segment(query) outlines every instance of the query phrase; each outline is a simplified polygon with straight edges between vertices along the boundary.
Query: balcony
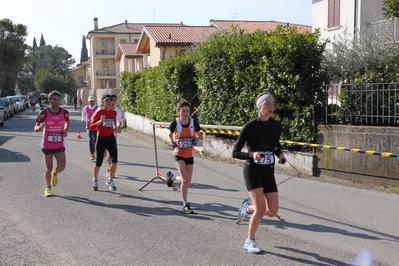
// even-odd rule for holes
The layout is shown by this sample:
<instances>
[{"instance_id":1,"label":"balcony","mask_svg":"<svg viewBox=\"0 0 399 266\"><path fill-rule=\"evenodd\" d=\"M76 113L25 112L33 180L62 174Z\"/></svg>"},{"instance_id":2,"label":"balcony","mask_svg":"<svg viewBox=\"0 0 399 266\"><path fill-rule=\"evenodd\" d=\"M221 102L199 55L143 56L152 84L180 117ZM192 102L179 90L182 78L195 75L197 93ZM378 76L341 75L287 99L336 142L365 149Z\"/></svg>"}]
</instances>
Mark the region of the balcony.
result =
<instances>
[{"instance_id":1,"label":"balcony","mask_svg":"<svg viewBox=\"0 0 399 266\"><path fill-rule=\"evenodd\" d=\"M104 69L96 72L96 76L116 76L116 72L115 71L111 71L107 69Z\"/></svg>"},{"instance_id":2,"label":"balcony","mask_svg":"<svg viewBox=\"0 0 399 266\"><path fill-rule=\"evenodd\" d=\"M395 19L396 20L382 20L367 24L367 27L369 27L371 31L377 33L385 35L385 36L393 42L398 42L399 40L399 20Z\"/></svg>"},{"instance_id":3,"label":"balcony","mask_svg":"<svg viewBox=\"0 0 399 266\"><path fill-rule=\"evenodd\" d=\"M101 48L103 49L97 49L95 52L97 57L98 56L104 56L102 55L107 56L109 55L114 56L115 54L115 49L105 48Z\"/></svg>"}]
</instances>

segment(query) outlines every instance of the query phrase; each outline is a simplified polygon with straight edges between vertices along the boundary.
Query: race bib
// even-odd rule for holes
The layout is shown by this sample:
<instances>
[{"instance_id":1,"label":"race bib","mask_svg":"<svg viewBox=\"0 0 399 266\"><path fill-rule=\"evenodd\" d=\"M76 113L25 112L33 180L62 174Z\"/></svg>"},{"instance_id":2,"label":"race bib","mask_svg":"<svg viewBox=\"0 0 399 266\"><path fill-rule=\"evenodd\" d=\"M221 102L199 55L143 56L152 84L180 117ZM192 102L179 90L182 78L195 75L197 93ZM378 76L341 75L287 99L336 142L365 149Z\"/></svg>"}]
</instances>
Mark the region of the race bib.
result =
<instances>
[{"instance_id":1,"label":"race bib","mask_svg":"<svg viewBox=\"0 0 399 266\"><path fill-rule=\"evenodd\" d=\"M254 160L255 163L262 165L266 165L273 164L274 162L274 156L273 152L263 152L261 151L259 152L264 155L263 156L260 160Z\"/></svg>"},{"instance_id":2,"label":"race bib","mask_svg":"<svg viewBox=\"0 0 399 266\"><path fill-rule=\"evenodd\" d=\"M186 138L182 139L179 139L179 146L181 149L193 147L193 138Z\"/></svg>"},{"instance_id":3,"label":"race bib","mask_svg":"<svg viewBox=\"0 0 399 266\"><path fill-rule=\"evenodd\" d=\"M60 143L62 140L62 134L60 133L49 133L48 136L48 142L55 143Z\"/></svg>"},{"instance_id":4,"label":"race bib","mask_svg":"<svg viewBox=\"0 0 399 266\"><path fill-rule=\"evenodd\" d=\"M107 127L108 128L113 127L114 123L114 120L112 119L105 119L103 122L103 127Z\"/></svg>"}]
</instances>

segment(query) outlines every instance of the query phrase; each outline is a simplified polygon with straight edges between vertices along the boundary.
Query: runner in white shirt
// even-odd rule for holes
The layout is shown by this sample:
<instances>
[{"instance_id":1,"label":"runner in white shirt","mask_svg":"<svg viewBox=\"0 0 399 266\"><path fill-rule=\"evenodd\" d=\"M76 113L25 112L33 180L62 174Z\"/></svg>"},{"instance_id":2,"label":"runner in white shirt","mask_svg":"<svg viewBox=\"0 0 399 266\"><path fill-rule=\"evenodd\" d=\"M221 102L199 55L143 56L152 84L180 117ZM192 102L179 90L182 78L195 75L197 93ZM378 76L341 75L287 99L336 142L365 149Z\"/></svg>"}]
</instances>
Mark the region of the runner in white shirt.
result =
<instances>
[{"instance_id":1,"label":"runner in white shirt","mask_svg":"<svg viewBox=\"0 0 399 266\"><path fill-rule=\"evenodd\" d=\"M88 132L89 142L90 160L93 160L92 161L96 159L95 152L95 145L97 138L97 130L91 130L89 129L91 120L91 118L95 112L99 107L97 106L95 102L95 98L92 96L88 97L89 105L87 105L83 108L82 113L81 122L86 124L86 131Z\"/></svg>"}]
</instances>

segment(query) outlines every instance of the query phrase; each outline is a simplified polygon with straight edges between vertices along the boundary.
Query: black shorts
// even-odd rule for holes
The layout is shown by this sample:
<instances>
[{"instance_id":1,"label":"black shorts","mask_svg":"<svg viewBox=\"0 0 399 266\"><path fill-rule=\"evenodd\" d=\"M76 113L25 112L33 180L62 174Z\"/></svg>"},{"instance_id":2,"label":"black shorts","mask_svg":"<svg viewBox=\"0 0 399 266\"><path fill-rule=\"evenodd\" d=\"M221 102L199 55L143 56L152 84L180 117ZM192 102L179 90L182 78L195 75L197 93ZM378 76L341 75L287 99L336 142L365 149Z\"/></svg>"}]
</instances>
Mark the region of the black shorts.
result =
<instances>
[{"instance_id":1,"label":"black shorts","mask_svg":"<svg viewBox=\"0 0 399 266\"><path fill-rule=\"evenodd\" d=\"M186 165L193 165L194 163L194 157L185 158L180 156L176 156L175 154L175 161L179 161L182 160L184 161Z\"/></svg>"},{"instance_id":2,"label":"black shorts","mask_svg":"<svg viewBox=\"0 0 399 266\"><path fill-rule=\"evenodd\" d=\"M270 165L260 165L253 162L246 161L244 166L243 171L245 183L248 191L251 191L258 188L263 188L263 193L267 193L278 192L274 174L274 164Z\"/></svg>"},{"instance_id":3,"label":"black shorts","mask_svg":"<svg viewBox=\"0 0 399 266\"><path fill-rule=\"evenodd\" d=\"M61 147L63 148L53 149L42 149L42 153L45 155L49 155L62 152L65 152L65 147Z\"/></svg>"},{"instance_id":4,"label":"black shorts","mask_svg":"<svg viewBox=\"0 0 399 266\"><path fill-rule=\"evenodd\" d=\"M111 158L112 163L117 163L118 161L118 156L117 145L116 140L114 135L112 134L111 136L107 136L105 137L99 136L97 137L96 150L96 158L97 156L96 162L96 166L101 167L102 165L105 150L108 150L109 155Z\"/></svg>"}]
</instances>

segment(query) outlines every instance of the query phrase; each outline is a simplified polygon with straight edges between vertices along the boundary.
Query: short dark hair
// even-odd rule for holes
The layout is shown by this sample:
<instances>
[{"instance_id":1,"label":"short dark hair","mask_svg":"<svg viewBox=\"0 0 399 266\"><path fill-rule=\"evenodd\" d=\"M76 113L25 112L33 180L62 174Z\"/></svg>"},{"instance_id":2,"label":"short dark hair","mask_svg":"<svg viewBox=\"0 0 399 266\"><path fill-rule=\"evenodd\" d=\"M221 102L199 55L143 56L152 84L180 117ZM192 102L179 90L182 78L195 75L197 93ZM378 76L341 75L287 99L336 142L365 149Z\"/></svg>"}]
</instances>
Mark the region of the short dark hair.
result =
<instances>
[{"instance_id":1,"label":"short dark hair","mask_svg":"<svg viewBox=\"0 0 399 266\"><path fill-rule=\"evenodd\" d=\"M176 109L177 111L178 113L182 107L186 106L191 107L191 105L187 100L183 99L181 99L181 100L178 104Z\"/></svg>"},{"instance_id":2,"label":"short dark hair","mask_svg":"<svg viewBox=\"0 0 399 266\"><path fill-rule=\"evenodd\" d=\"M61 95L59 91L55 90L51 91L48 95L48 99L51 99L53 95L54 96L58 96L61 97Z\"/></svg>"}]
</instances>

